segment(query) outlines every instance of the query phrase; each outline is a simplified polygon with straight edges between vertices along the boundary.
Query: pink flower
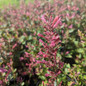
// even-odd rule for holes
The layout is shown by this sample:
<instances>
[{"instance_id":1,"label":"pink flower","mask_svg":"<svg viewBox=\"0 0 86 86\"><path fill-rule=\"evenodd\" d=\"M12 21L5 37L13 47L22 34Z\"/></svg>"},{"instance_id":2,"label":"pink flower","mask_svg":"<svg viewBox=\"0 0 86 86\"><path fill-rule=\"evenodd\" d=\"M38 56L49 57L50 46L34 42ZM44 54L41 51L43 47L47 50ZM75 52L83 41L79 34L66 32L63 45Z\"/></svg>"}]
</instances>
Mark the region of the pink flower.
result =
<instances>
[{"instance_id":1,"label":"pink flower","mask_svg":"<svg viewBox=\"0 0 86 86\"><path fill-rule=\"evenodd\" d=\"M41 51L40 50L38 54L41 55L44 53Z\"/></svg>"},{"instance_id":2,"label":"pink flower","mask_svg":"<svg viewBox=\"0 0 86 86\"><path fill-rule=\"evenodd\" d=\"M43 86L45 86L44 81L42 81Z\"/></svg>"},{"instance_id":3,"label":"pink flower","mask_svg":"<svg viewBox=\"0 0 86 86\"><path fill-rule=\"evenodd\" d=\"M53 20L52 26L58 21L59 17L57 17L59 16L55 17L54 22Z\"/></svg>"},{"instance_id":4,"label":"pink flower","mask_svg":"<svg viewBox=\"0 0 86 86\"><path fill-rule=\"evenodd\" d=\"M2 84L4 82L0 80L0 84Z\"/></svg>"},{"instance_id":5,"label":"pink flower","mask_svg":"<svg viewBox=\"0 0 86 86\"><path fill-rule=\"evenodd\" d=\"M75 17L75 13L73 13L71 17L71 19Z\"/></svg>"},{"instance_id":6,"label":"pink flower","mask_svg":"<svg viewBox=\"0 0 86 86\"><path fill-rule=\"evenodd\" d=\"M37 61L37 64L41 63L41 61Z\"/></svg>"},{"instance_id":7,"label":"pink flower","mask_svg":"<svg viewBox=\"0 0 86 86\"><path fill-rule=\"evenodd\" d=\"M24 60L24 57L20 57L20 61Z\"/></svg>"},{"instance_id":8,"label":"pink flower","mask_svg":"<svg viewBox=\"0 0 86 86\"><path fill-rule=\"evenodd\" d=\"M70 5L67 6L68 10L72 10L71 9Z\"/></svg>"},{"instance_id":9,"label":"pink flower","mask_svg":"<svg viewBox=\"0 0 86 86\"><path fill-rule=\"evenodd\" d=\"M45 58L49 56L48 55L43 53L43 57Z\"/></svg>"},{"instance_id":10,"label":"pink flower","mask_svg":"<svg viewBox=\"0 0 86 86\"><path fill-rule=\"evenodd\" d=\"M55 47L55 42L53 40L50 45L50 47Z\"/></svg>"},{"instance_id":11,"label":"pink flower","mask_svg":"<svg viewBox=\"0 0 86 86\"><path fill-rule=\"evenodd\" d=\"M69 54L69 51L67 51L66 54Z\"/></svg>"},{"instance_id":12,"label":"pink flower","mask_svg":"<svg viewBox=\"0 0 86 86\"><path fill-rule=\"evenodd\" d=\"M5 40L3 39L2 37L0 40L3 41Z\"/></svg>"},{"instance_id":13,"label":"pink flower","mask_svg":"<svg viewBox=\"0 0 86 86\"><path fill-rule=\"evenodd\" d=\"M27 52L25 52L26 57L30 56L29 55L29 53Z\"/></svg>"},{"instance_id":14,"label":"pink flower","mask_svg":"<svg viewBox=\"0 0 86 86\"><path fill-rule=\"evenodd\" d=\"M14 49L17 45L17 43L13 45L12 49Z\"/></svg>"},{"instance_id":15,"label":"pink flower","mask_svg":"<svg viewBox=\"0 0 86 86\"><path fill-rule=\"evenodd\" d=\"M47 77L51 75L46 73L45 76Z\"/></svg>"},{"instance_id":16,"label":"pink flower","mask_svg":"<svg viewBox=\"0 0 86 86\"><path fill-rule=\"evenodd\" d=\"M12 52L9 52L9 55L12 55Z\"/></svg>"},{"instance_id":17,"label":"pink flower","mask_svg":"<svg viewBox=\"0 0 86 86\"><path fill-rule=\"evenodd\" d=\"M27 44L25 47L28 48Z\"/></svg>"},{"instance_id":18,"label":"pink flower","mask_svg":"<svg viewBox=\"0 0 86 86\"><path fill-rule=\"evenodd\" d=\"M73 27L72 23L69 27L71 30Z\"/></svg>"},{"instance_id":19,"label":"pink flower","mask_svg":"<svg viewBox=\"0 0 86 86\"><path fill-rule=\"evenodd\" d=\"M0 72L3 73L7 71L6 69L2 68L0 68Z\"/></svg>"},{"instance_id":20,"label":"pink flower","mask_svg":"<svg viewBox=\"0 0 86 86\"><path fill-rule=\"evenodd\" d=\"M25 36L27 36L27 34L25 33L22 34Z\"/></svg>"},{"instance_id":21,"label":"pink flower","mask_svg":"<svg viewBox=\"0 0 86 86\"><path fill-rule=\"evenodd\" d=\"M40 39L39 38L39 43L40 41L43 45L45 43Z\"/></svg>"},{"instance_id":22,"label":"pink flower","mask_svg":"<svg viewBox=\"0 0 86 86\"><path fill-rule=\"evenodd\" d=\"M54 23L53 28L55 28L59 25L57 24L60 24L61 18L59 18L55 24Z\"/></svg>"},{"instance_id":23,"label":"pink flower","mask_svg":"<svg viewBox=\"0 0 86 86\"><path fill-rule=\"evenodd\" d=\"M44 63L46 63L46 61L44 60L41 61Z\"/></svg>"},{"instance_id":24,"label":"pink flower","mask_svg":"<svg viewBox=\"0 0 86 86\"><path fill-rule=\"evenodd\" d=\"M26 12L26 16L29 16L31 14L28 12Z\"/></svg>"},{"instance_id":25,"label":"pink flower","mask_svg":"<svg viewBox=\"0 0 86 86\"><path fill-rule=\"evenodd\" d=\"M53 36L52 39L54 40L58 39L59 41L59 35L55 36Z\"/></svg>"},{"instance_id":26,"label":"pink flower","mask_svg":"<svg viewBox=\"0 0 86 86\"><path fill-rule=\"evenodd\" d=\"M38 36L45 38L42 34L39 33Z\"/></svg>"},{"instance_id":27,"label":"pink flower","mask_svg":"<svg viewBox=\"0 0 86 86\"><path fill-rule=\"evenodd\" d=\"M33 59L33 62L37 61L34 59L36 58L31 58Z\"/></svg>"},{"instance_id":28,"label":"pink flower","mask_svg":"<svg viewBox=\"0 0 86 86\"><path fill-rule=\"evenodd\" d=\"M59 69L58 74L58 75L62 73L61 72Z\"/></svg>"},{"instance_id":29,"label":"pink flower","mask_svg":"<svg viewBox=\"0 0 86 86\"><path fill-rule=\"evenodd\" d=\"M47 24L47 22L45 18L43 17L45 16L44 14L41 18L43 22Z\"/></svg>"}]
</instances>

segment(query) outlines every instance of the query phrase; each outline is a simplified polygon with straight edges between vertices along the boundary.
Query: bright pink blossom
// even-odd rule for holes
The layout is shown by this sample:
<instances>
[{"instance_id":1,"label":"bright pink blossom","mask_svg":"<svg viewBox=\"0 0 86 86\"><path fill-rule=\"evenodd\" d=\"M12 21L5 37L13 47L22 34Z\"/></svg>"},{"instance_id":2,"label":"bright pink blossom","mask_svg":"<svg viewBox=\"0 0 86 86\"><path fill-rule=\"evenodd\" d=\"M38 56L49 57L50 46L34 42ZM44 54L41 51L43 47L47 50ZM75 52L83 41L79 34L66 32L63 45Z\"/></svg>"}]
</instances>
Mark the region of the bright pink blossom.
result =
<instances>
[{"instance_id":1,"label":"bright pink blossom","mask_svg":"<svg viewBox=\"0 0 86 86\"><path fill-rule=\"evenodd\" d=\"M3 73L7 71L6 69L2 68L0 68L0 72Z\"/></svg>"},{"instance_id":2,"label":"bright pink blossom","mask_svg":"<svg viewBox=\"0 0 86 86\"><path fill-rule=\"evenodd\" d=\"M25 56L28 57L29 55L29 53L27 52L25 52Z\"/></svg>"},{"instance_id":3,"label":"bright pink blossom","mask_svg":"<svg viewBox=\"0 0 86 86\"><path fill-rule=\"evenodd\" d=\"M72 23L69 27L71 30L73 27Z\"/></svg>"},{"instance_id":4,"label":"bright pink blossom","mask_svg":"<svg viewBox=\"0 0 86 86\"><path fill-rule=\"evenodd\" d=\"M52 26L58 21L59 17L57 17L59 16L55 17L54 22L53 20Z\"/></svg>"},{"instance_id":5,"label":"bright pink blossom","mask_svg":"<svg viewBox=\"0 0 86 86\"><path fill-rule=\"evenodd\" d=\"M45 76L47 77L51 75L46 73Z\"/></svg>"},{"instance_id":6,"label":"bright pink blossom","mask_svg":"<svg viewBox=\"0 0 86 86\"><path fill-rule=\"evenodd\" d=\"M41 18L43 22L47 24L47 22L45 18L44 19L45 15L41 15L43 16Z\"/></svg>"},{"instance_id":7,"label":"bright pink blossom","mask_svg":"<svg viewBox=\"0 0 86 86\"><path fill-rule=\"evenodd\" d=\"M20 57L20 61L24 60L24 57Z\"/></svg>"},{"instance_id":8,"label":"bright pink blossom","mask_svg":"<svg viewBox=\"0 0 86 86\"><path fill-rule=\"evenodd\" d=\"M12 55L12 52L9 52L9 55Z\"/></svg>"},{"instance_id":9,"label":"bright pink blossom","mask_svg":"<svg viewBox=\"0 0 86 86\"><path fill-rule=\"evenodd\" d=\"M53 28L55 28L59 25L57 24L60 24L61 18L59 18L57 22L53 25Z\"/></svg>"},{"instance_id":10,"label":"bright pink blossom","mask_svg":"<svg viewBox=\"0 0 86 86\"><path fill-rule=\"evenodd\" d=\"M14 49L17 45L17 43L13 45L12 49Z\"/></svg>"},{"instance_id":11,"label":"bright pink blossom","mask_svg":"<svg viewBox=\"0 0 86 86\"><path fill-rule=\"evenodd\" d=\"M0 80L0 85L3 84L3 81Z\"/></svg>"}]
</instances>

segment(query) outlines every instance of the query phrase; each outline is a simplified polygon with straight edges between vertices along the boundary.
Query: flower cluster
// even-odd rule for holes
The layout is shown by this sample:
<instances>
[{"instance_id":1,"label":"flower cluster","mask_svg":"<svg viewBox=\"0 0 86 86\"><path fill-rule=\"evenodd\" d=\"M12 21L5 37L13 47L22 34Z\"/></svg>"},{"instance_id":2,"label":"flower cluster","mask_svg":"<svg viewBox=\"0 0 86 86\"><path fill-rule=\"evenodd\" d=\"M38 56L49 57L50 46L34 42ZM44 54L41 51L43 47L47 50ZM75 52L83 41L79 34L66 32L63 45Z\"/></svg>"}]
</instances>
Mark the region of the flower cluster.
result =
<instances>
[{"instance_id":1,"label":"flower cluster","mask_svg":"<svg viewBox=\"0 0 86 86\"><path fill-rule=\"evenodd\" d=\"M55 30L55 29L61 22L61 18L60 18L57 16L53 21L53 19L51 16L48 20L48 22L45 18L45 16L42 16L42 20L46 25L44 29L43 35L39 33L38 36L42 38L41 40L40 38L39 40L40 44L41 42L43 47L39 50L41 51L39 52L37 57L42 60L40 61L37 60L37 63L40 64L42 63L46 65L45 66L49 69L47 71L49 72L44 75L47 77L51 77L52 79L56 79L56 78L61 72L62 66L63 68L63 63L61 62L59 57L57 57L57 52L60 45L61 40L60 39L58 34ZM55 83L50 82L53 84ZM44 41L42 40L43 39L44 39ZM42 66L41 67L42 69Z\"/></svg>"}]
</instances>

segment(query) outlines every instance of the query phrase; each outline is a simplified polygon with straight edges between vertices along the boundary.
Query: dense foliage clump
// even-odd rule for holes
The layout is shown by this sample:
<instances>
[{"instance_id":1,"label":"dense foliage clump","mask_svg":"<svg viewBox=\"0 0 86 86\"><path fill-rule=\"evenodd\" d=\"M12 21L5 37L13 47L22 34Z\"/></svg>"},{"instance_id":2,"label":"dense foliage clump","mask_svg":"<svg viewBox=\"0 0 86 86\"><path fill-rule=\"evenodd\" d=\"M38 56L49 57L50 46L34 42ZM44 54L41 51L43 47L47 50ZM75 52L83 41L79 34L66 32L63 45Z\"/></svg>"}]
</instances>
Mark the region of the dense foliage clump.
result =
<instances>
[{"instance_id":1,"label":"dense foliage clump","mask_svg":"<svg viewBox=\"0 0 86 86\"><path fill-rule=\"evenodd\" d=\"M86 12L85 7L86 9L86 4L85 0L80 1L80 0L69 0L55 0L52 2L48 1L36 0L35 1L34 3L28 3L28 5L24 4L25 3L20 3L19 7L11 6L7 7L0 11L0 86L85 86L86 84Z\"/></svg>"}]
</instances>

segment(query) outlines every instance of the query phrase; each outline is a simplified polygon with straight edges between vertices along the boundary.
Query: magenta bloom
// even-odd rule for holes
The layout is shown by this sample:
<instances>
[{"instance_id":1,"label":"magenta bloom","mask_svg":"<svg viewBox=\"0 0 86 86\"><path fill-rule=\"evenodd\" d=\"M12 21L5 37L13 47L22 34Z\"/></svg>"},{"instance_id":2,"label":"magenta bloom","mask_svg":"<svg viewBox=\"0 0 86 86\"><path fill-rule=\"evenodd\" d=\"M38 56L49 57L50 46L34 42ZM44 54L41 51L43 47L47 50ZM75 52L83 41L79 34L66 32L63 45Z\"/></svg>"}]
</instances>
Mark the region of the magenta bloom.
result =
<instances>
[{"instance_id":1,"label":"magenta bloom","mask_svg":"<svg viewBox=\"0 0 86 86\"><path fill-rule=\"evenodd\" d=\"M20 61L24 60L24 57L20 57Z\"/></svg>"},{"instance_id":2,"label":"magenta bloom","mask_svg":"<svg viewBox=\"0 0 86 86\"><path fill-rule=\"evenodd\" d=\"M57 24L61 24L61 18L58 17L58 16L53 20L52 27L55 28L59 25Z\"/></svg>"},{"instance_id":3,"label":"magenta bloom","mask_svg":"<svg viewBox=\"0 0 86 86\"><path fill-rule=\"evenodd\" d=\"M9 55L12 55L12 52L9 52Z\"/></svg>"},{"instance_id":4,"label":"magenta bloom","mask_svg":"<svg viewBox=\"0 0 86 86\"><path fill-rule=\"evenodd\" d=\"M71 30L73 27L72 23L69 27Z\"/></svg>"},{"instance_id":5,"label":"magenta bloom","mask_svg":"<svg viewBox=\"0 0 86 86\"><path fill-rule=\"evenodd\" d=\"M4 82L0 80L0 84L2 84Z\"/></svg>"},{"instance_id":6,"label":"magenta bloom","mask_svg":"<svg viewBox=\"0 0 86 86\"><path fill-rule=\"evenodd\" d=\"M45 74L46 77L50 76L50 74Z\"/></svg>"},{"instance_id":7,"label":"magenta bloom","mask_svg":"<svg viewBox=\"0 0 86 86\"><path fill-rule=\"evenodd\" d=\"M29 53L27 52L25 52L25 56L28 57L29 55Z\"/></svg>"},{"instance_id":8,"label":"magenta bloom","mask_svg":"<svg viewBox=\"0 0 86 86\"><path fill-rule=\"evenodd\" d=\"M2 68L0 68L0 72L3 73L7 71L6 69Z\"/></svg>"},{"instance_id":9,"label":"magenta bloom","mask_svg":"<svg viewBox=\"0 0 86 86\"><path fill-rule=\"evenodd\" d=\"M45 18L44 19L45 15L44 14L41 18L43 22L47 24L47 22Z\"/></svg>"},{"instance_id":10,"label":"magenta bloom","mask_svg":"<svg viewBox=\"0 0 86 86\"><path fill-rule=\"evenodd\" d=\"M14 49L17 45L17 43L13 45L12 49Z\"/></svg>"},{"instance_id":11,"label":"magenta bloom","mask_svg":"<svg viewBox=\"0 0 86 86\"><path fill-rule=\"evenodd\" d=\"M57 16L54 20L52 24L52 26L58 21L59 17Z\"/></svg>"}]
</instances>

